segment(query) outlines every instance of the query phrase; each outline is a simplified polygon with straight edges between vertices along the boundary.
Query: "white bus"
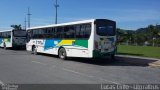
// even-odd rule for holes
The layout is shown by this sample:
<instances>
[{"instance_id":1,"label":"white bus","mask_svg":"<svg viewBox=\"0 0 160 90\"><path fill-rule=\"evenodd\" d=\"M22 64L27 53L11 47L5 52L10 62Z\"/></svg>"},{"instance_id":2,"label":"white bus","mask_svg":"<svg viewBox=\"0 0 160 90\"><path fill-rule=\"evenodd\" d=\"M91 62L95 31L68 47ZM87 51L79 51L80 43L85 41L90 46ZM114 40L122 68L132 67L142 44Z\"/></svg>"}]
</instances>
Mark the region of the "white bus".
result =
<instances>
[{"instance_id":1,"label":"white bus","mask_svg":"<svg viewBox=\"0 0 160 90\"><path fill-rule=\"evenodd\" d=\"M116 46L116 22L111 20L103 19L91 19L93 20L88 20L73 22L61 24L52 25L36 27L29 28L27 29L28 37L28 41L26 45L27 52L28 51L32 51L33 54L42 53L58 55L61 59L65 59L68 57L74 57L93 58L98 58L108 56L109 54L113 59L116 52L117 47Z\"/></svg>"},{"instance_id":2,"label":"white bus","mask_svg":"<svg viewBox=\"0 0 160 90\"><path fill-rule=\"evenodd\" d=\"M26 46L26 30L2 30L4 31L0 31L0 47L3 47L4 49L9 48L22 48Z\"/></svg>"}]
</instances>

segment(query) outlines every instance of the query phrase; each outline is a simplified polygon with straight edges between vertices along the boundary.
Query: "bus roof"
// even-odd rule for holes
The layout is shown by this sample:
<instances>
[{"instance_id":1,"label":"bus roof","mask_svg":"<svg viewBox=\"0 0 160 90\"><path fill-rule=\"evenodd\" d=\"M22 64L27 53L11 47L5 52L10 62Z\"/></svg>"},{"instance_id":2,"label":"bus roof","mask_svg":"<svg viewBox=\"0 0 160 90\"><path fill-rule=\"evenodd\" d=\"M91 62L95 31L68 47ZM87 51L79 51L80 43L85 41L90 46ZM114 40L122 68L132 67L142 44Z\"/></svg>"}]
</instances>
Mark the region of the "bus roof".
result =
<instances>
[{"instance_id":1,"label":"bus roof","mask_svg":"<svg viewBox=\"0 0 160 90\"><path fill-rule=\"evenodd\" d=\"M9 29L11 30L0 30L0 32L5 32L14 31L14 29ZM26 31L22 29L21 31Z\"/></svg>"},{"instance_id":2,"label":"bus roof","mask_svg":"<svg viewBox=\"0 0 160 90\"><path fill-rule=\"evenodd\" d=\"M0 32L8 32L13 30L11 29L9 30L0 30Z\"/></svg>"},{"instance_id":3,"label":"bus roof","mask_svg":"<svg viewBox=\"0 0 160 90\"><path fill-rule=\"evenodd\" d=\"M55 24L43 26L39 26L35 27L27 28L27 30L31 29L44 28L54 27L59 26L64 26L72 24L77 24L90 23L95 21L96 20L106 20L111 21L113 20L103 19L92 19L88 20L85 20L72 22L59 24Z\"/></svg>"}]
</instances>

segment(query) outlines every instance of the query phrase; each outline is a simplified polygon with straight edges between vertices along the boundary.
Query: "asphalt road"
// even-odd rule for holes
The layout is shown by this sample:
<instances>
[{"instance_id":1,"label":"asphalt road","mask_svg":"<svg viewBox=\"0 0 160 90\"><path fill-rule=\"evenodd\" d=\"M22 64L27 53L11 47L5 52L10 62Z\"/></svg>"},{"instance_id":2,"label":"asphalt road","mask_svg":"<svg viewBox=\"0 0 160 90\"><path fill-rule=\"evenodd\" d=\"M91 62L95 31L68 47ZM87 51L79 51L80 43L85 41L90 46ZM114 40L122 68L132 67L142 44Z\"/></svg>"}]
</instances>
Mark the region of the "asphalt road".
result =
<instances>
[{"instance_id":1,"label":"asphalt road","mask_svg":"<svg viewBox=\"0 0 160 90\"><path fill-rule=\"evenodd\" d=\"M103 84L101 83L110 84L155 84L160 83L160 69L156 68L141 66L130 65L130 64L117 61L113 62L108 62L109 59L103 60L99 60L95 61L91 59L87 59L73 58L69 60L61 60L55 56L42 54L40 55L32 55L28 52L21 50L4 50L0 48L0 84L8 83L11 84L63 84Z\"/></svg>"}]
</instances>

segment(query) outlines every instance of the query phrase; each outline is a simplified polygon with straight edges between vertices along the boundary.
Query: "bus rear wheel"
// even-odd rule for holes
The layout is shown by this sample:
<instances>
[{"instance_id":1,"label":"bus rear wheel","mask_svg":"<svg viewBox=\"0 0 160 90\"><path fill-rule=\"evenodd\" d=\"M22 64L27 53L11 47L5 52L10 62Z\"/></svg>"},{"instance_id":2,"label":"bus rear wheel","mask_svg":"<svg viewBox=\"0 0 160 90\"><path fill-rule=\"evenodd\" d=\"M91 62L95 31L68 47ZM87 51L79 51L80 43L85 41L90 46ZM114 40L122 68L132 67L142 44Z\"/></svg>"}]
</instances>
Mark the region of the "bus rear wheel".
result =
<instances>
[{"instance_id":1,"label":"bus rear wheel","mask_svg":"<svg viewBox=\"0 0 160 90\"><path fill-rule=\"evenodd\" d=\"M115 55L113 54L111 54L111 58L114 62L115 58Z\"/></svg>"},{"instance_id":2,"label":"bus rear wheel","mask_svg":"<svg viewBox=\"0 0 160 90\"><path fill-rule=\"evenodd\" d=\"M7 47L6 49L6 44L4 42L4 48L6 51Z\"/></svg>"},{"instance_id":3,"label":"bus rear wheel","mask_svg":"<svg viewBox=\"0 0 160 90\"><path fill-rule=\"evenodd\" d=\"M60 48L59 52L58 53L60 59L66 60L67 58L67 54L65 49L64 48Z\"/></svg>"}]
</instances>

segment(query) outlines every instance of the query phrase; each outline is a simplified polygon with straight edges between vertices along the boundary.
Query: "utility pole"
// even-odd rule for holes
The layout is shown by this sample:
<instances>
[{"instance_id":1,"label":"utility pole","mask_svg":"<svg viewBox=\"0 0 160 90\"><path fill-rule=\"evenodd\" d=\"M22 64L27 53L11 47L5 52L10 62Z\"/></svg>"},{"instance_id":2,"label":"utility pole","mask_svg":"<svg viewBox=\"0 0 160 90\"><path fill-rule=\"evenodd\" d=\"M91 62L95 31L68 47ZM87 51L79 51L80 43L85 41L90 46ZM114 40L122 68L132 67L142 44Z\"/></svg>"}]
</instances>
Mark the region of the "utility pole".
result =
<instances>
[{"instance_id":1,"label":"utility pole","mask_svg":"<svg viewBox=\"0 0 160 90\"><path fill-rule=\"evenodd\" d=\"M55 20L55 24L57 24L58 20L57 22L58 13L57 15L58 11L59 4L58 6L57 0L56 0L55 5L54 4L56 11Z\"/></svg>"},{"instance_id":2,"label":"utility pole","mask_svg":"<svg viewBox=\"0 0 160 90\"><path fill-rule=\"evenodd\" d=\"M24 27L25 31L27 26L26 23L27 25L26 17L25 15L25 18L24 25L25 23Z\"/></svg>"},{"instance_id":3,"label":"utility pole","mask_svg":"<svg viewBox=\"0 0 160 90\"><path fill-rule=\"evenodd\" d=\"M28 8L28 15L27 13L28 17L28 27L30 27L30 17L32 14L30 12L30 8Z\"/></svg>"}]
</instances>

